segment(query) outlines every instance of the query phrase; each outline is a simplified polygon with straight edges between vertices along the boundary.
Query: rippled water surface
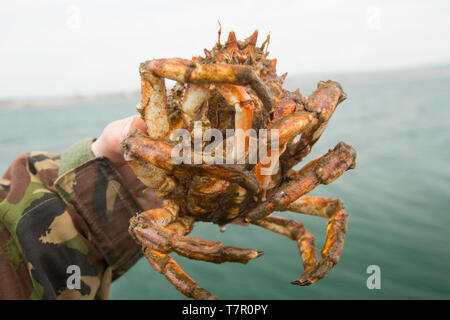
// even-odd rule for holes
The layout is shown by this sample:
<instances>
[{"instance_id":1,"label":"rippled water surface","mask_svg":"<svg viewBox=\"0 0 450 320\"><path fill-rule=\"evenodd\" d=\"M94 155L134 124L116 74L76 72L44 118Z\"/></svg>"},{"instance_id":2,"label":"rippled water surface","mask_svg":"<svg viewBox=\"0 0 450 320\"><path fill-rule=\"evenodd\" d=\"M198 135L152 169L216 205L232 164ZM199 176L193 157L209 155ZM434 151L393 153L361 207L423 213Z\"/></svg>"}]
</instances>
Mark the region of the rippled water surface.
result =
<instances>
[{"instance_id":1,"label":"rippled water surface","mask_svg":"<svg viewBox=\"0 0 450 320\"><path fill-rule=\"evenodd\" d=\"M215 225L199 223L193 231L192 236L221 241L229 245L265 250L266 255L245 265L229 263L220 265L198 262L174 256L187 273L202 286L224 299L418 299L450 299L450 79L390 81L342 84L349 98L338 107L327 129L306 160L310 160L324 153L341 141L351 144L358 151L357 168L346 173L331 185L319 187L310 194L341 198L350 214L349 226L342 258L339 263L325 279L306 288L292 286L289 282L296 279L303 270L296 244L289 239L257 227L228 226L226 233L220 233ZM135 101L123 101L115 103L42 108L0 109L1 144L0 170L4 171L12 160L20 153L33 150L60 152L71 143L88 136L98 136L104 126L112 120L133 114ZM184 298L159 274L142 258L134 267L112 284L111 299L180 299ZM325 219L284 212L282 215L304 222L309 231L316 235L318 244L323 246L324 240ZM369 290L366 285L368 265L378 265L381 270L381 290ZM313 86L300 88L305 95L313 91ZM292 90L297 87L296 83L291 83Z\"/></svg>"}]
</instances>

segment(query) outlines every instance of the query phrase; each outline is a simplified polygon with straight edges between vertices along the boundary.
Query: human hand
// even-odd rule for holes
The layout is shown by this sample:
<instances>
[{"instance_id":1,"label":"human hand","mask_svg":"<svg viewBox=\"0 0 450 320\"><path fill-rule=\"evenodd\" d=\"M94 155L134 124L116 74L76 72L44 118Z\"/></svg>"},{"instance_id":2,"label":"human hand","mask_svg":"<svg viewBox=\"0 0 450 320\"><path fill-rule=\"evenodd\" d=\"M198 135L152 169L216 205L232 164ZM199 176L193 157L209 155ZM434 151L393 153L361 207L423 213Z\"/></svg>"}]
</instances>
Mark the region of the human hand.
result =
<instances>
[{"instance_id":1,"label":"human hand","mask_svg":"<svg viewBox=\"0 0 450 320\"><path fill-rule=\"evenodd\" d=\"M138 129L146 132L146 125L139 115L135 115L124 119L114 121L107 125L98 139L93 142L91 146L92 153L97 157L106 157L115 167L131 190L134 195L145 211L153 208L162 207L162 200L151 190L146 187L136 176L133 171L124 158L120 146L121 141L129 134Z\"/></svg>"}]
</instances>

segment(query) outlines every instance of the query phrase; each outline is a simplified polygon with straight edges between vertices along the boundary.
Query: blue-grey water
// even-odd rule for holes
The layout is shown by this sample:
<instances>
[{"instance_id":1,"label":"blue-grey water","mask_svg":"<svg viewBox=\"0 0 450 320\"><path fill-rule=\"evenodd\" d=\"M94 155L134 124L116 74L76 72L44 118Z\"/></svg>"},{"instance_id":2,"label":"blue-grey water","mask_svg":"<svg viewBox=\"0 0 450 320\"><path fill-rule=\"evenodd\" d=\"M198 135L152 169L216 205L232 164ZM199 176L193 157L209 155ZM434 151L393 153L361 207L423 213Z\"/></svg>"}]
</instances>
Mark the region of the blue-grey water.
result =
<instances>
[{"instance_id":1,"label":"blue-grey water","mask_svg":"<svg viewBox=\"0 0 450 320\"><path fill-rule=\"evenodd\" d=\"M315 158L342 141L351 144L358 151L357 167L330 185L317 187L311 194L342 199L350 216L349 227L341 260L327 277L309 287L294 286L289 283L300 275L302 267L296 244L289 239L257 227L228 226L226 233L220 233L215 225L200 223L194 229L192 236L221 241L228 245L253 248L267 252L264 256L245 265L231 263L218 265L190 260L173 255L184 270L202 286L224 299L450 299L450 77L422 80L391 80L342 83L349 98L338 107L327 129L307 160ZM113 120L134 114L136 101L120 101L113 103L74 105L68 106L13 109L0 109L1 145L0 171L4 171L12 160L22 152L37 150L59 152L80 138L98 136L104 126ZM111 286L111 299L184 299L163 277L152 269L145 259L141 260ZM325 233L325 219L284 212L282 215L304 222L309 231L316 235L318 244L323 246ZM369 275L366 271L369 265L378 265L381 271L381 289L369 290L365 283ZM308 87L300 87L304 94L312 93L315 81ZM296 84L291 81L290 86L295 90Z\"/></svg>"}]
</instances>

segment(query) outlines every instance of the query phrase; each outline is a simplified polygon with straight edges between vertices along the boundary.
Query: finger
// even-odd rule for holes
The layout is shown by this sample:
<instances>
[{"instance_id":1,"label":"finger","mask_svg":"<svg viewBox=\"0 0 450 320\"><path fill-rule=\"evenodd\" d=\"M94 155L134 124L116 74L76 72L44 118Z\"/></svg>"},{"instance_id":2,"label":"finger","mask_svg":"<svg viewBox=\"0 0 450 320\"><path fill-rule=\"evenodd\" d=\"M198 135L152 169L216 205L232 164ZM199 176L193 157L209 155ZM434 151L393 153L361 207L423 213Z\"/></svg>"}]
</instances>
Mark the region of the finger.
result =
<instances>
[{"instance_id":1,"label":"finger","mask_svg":"<svg viewBox=\"0 0 450 320\"><path fill-rule=\"evenodd\" d=\"M105 128L102 134L92 145L91 149L95 156L102 156L108 158L118 169L127 163L123 158L123 154L120 148L120 143L131 133L138 129L142 131L146 132L145 122L137 115L134 115L111 123Z\"/></svg>"},{"instance_id":2,"label":"finger","mask_svg":"<svg viewBox=\"0 0 450 320\"><path fill-rule=\"evenodd\" d=\"M126 121L122 131L122 140L126 138L128 135L133 133L134 131L139 130L144 131L142 132L147 133L147 129L146 125L144 121L139 115L135 115L125 119L123 119L128 121Z\"/></svg>"}]
</instances>

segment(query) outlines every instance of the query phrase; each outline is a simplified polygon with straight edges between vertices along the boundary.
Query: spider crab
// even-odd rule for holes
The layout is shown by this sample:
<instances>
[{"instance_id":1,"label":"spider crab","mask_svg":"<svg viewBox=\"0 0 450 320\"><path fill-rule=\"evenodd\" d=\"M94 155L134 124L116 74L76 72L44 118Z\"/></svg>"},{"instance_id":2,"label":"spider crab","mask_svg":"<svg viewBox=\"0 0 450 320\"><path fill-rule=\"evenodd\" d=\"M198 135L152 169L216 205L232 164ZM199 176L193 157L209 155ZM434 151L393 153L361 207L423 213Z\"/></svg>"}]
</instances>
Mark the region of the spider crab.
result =
<instances>
[{"instance_id":1,"label":"spider crab","mask_svg":"<svg viewBox=\"0 0 450 320\"><path fill-rule=\"evenodd\" d=\"M168 254L172 252L188 258L216 263L231 262L245 263L260 256L265 252L226 246L220 242L187 237L196 221L208 221L222 226L237 221L244 221L283 235L297 242L305 270L292 284L306 287L324 277L338 261L342 253L348 216L340 200L305 195L320 184L329 184L347 170L355 167L356 152L351 146L341 142L322 156L309 162L299 170L293 169L310 151L315 142L319 139L336 107L347 97L339 83L333 81L319 82L316 90L306 99L298 91L290 92L282 88L286 75L276 75L276 59L267 59L269 38L257 48L257 31L244 41L238 41L233 30L224 45L219 38L212 50L204 50L205 56L187 60L179 58L150 60L140 64L141 86L141 100L137 108L147 125L147 133L136 132L128 136L121 145L125 158L143 183L157 193L163 200L163 207L139 213L130 220L130 233L143 248L144 255L154 269L161 273L185 296L197 299L218 299L214 295L197 285ZM200 121L204 128L230 129L259 129L278 130L279 147L278 152L279 170L268 175L260 174L265 165L261 161L256 164L177 163L171 156L175 145L171 136L176 129L184 128L193 134L196 121ZM314 237L305 228L302 223L272 214L275 211L288 211L322 217L328 219L326 241L318 261ZM177 81L169 94L166 93L165 78ZM246 139L242 152L247 155L249 144Z\"/></svg>"}]
</instances>

